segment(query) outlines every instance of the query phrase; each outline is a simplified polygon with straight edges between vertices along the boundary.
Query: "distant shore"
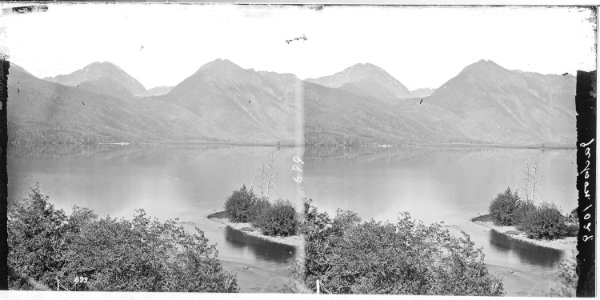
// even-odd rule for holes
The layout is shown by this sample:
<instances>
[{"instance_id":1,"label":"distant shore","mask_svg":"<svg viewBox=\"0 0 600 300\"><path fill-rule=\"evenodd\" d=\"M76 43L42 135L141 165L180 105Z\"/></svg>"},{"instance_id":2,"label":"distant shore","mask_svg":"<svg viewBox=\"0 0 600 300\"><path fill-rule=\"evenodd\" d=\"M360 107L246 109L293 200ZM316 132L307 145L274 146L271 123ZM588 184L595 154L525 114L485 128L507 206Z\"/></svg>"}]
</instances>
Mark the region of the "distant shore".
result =
<instances>
[{"instance_id":1,"label":"distant shore","mask_svg":"<svg viewBox=\"0 0 600 300\"><path fill-rule=\"evenodd\" d=\"M249 223L236 223L229 221L224 211L213 213L208 215L207 218L214 221L228 226L245 234L269 241L276 243L283 244L296 247L303 247L303 238L299 235L285 237L277 236L270 236L262 234L259 229L255 228Z\"/></svg>"},{"instance_id":2,"label":"distant shore","mask_svg":"<svg viewBox=\"0 0 600 300\"><path fill-rule=\"evenodd\" d=\"M212 145L235 146L258 147L280 147L284 148L305 147L314 147L318 148L322 147L341 148L436 148L459 149L525 149L548 150L565 150L576 149L576 145L559 145L531 144L527 145L513 144L477 143L444 142L438 143L415 143L415 142L400 144L353 144L349 145L331 144L321 144L299 143L288 141L267 141L263 142L241 141L200 140L144 140L142 141L94 142L95 143L39 143L39 145L103 145L124 146L155 145ZM10 144L13 146L18 146L23 144ZM38 145L37 143L26 144L27 145Z\"/></svg>"},{"instance_id":3,"label":"distant shore","mask_svg":"<svg viewBox=\"0 0 600 300\"><path fill-rule=\"evenodd\" d=\"M519 230L514 226L499 226L495 225L488 214L486 214L470 219L473 223L492 229L510 238L532 244L539 246L550 248L563 251L571 251L576 249L577 239L576 237L567 237L560 239L551 240L539 239L541 240L528 238L525 233Z\"/></svg>"},{"instance_id":4,"label":"distant shore","mask_svg":"<svg viewBox=\"0 0 600 300\"><path fill-rule=\"evenodd\" d=\"M576 149L576 145L548 145L536 144L530 145L508 144L480 143L419 143L397 144L375 144L339 145L313 144L301 143L291 143L286 141L278 143L276 142L244 142L222 141L163 141L161 142L148 142L156 144L179 145L183 144L215 145L239 146L258 147L286 147L290 148L297 147L318 147L359 148L436 148L459 149L525 149L548 150L563 150Z\"/></svg>"},{"instance_id":5,"label":"distant shore","mask_svg":"<svg viewBox=\"0 0 600 300\"><path fill-rule=\"evenodd\" d=\"M533 144L529 145L509 144L480 143L439 143L423 144L417 143L413 145L416 147L427 147L450 148L463 148L470 149L468 148L487 149L524 149L547 150L562 150L577 149L576 145L555 145Z\"/></svg>"}]
</instances>

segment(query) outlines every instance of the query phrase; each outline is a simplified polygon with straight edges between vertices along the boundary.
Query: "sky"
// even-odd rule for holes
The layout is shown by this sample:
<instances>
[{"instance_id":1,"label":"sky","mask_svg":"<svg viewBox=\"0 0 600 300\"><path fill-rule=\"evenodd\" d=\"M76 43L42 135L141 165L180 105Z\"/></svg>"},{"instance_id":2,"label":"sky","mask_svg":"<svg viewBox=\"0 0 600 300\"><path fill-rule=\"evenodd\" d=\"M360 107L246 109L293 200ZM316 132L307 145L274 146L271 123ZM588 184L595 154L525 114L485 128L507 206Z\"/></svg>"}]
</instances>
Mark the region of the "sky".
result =
<instances>
[{"instance_id":1,"label":"sky","mask_svg":"<svg viewBox=\"0 0 600 300\"><path fill-rule=\"evenodd\" d=\"M244 68L282 73L292 73L303 79L330 75L357 63L367 62L380 66L410 89L427 87L437 88L456 75L465 67L481 59L492 60L505 68L549 74L574 73L578 70L596 70L595 21L591 11L579 8L553 7L415 7L327 6L320 10L299 6L238 6L227 4L200 5L146 4L49 4L47 12L0 16L0 50L9 56L10 60L39 77L70 73L96 61L109 61L119 66L142 83L147 88L164 85L176 85L206 63L218 58L228 59ZM288 43L284 41L303 35L308 39Z\"/></svg>"}]
</instances>

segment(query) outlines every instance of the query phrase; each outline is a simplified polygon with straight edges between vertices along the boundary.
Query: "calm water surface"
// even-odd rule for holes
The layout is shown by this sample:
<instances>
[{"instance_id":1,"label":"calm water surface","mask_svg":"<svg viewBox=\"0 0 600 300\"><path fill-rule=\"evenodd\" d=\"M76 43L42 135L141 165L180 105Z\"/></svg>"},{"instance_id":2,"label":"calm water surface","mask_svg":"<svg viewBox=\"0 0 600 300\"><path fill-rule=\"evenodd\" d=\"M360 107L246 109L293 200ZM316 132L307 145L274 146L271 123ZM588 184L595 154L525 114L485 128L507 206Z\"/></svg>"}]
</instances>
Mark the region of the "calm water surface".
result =
<instances>
[{"instance_id":1,"label":"calm water surface","mask_svg":"<svg viewBox=\"0 0 600 300\"><path fill-rule=\"evenodd\" d=\"M222 208L226 197L243 183L257 187L261 183L260 168L272 159L275 172L275 197L288 199L300 205L302 192L321 209L334 215L336 208L354 210L364 219L395 220L401 211L408 211L414 217L427 223L443 221L448 228L467 232L475 243L485 251L487 263L492 271L503 276L505 289L509 295L541 295L548 291L555 279L557 264L565 254L560 251L535 246L512 240L468 221L473 217L486 212L491 199L508 186L515 187L523 184L520 173L528 163L538 161L540 166L540 199L554 203L564 211L575 209L577 193L575 186L575 151L430 149L421 148L344 151L328 149L307 149L304 158L304 179L301 191L293 180L292 158L305 150L293 148L191 146L100 146L87 148L58 148L11 151L9 155L9 202L24 197L32 185L38 182L43 193L48 194L57 207L68 210L74 205L92 208L100 215L130 217L138 207L161 219L175 218L204 230L206 235L217 247L227 269L238 273L238 281L243 291L276 291L288 281L290 261L299 252L292 247L271 243L244 235L219 223L206 219L206 215Z\"/></svg>"}]
</instances>

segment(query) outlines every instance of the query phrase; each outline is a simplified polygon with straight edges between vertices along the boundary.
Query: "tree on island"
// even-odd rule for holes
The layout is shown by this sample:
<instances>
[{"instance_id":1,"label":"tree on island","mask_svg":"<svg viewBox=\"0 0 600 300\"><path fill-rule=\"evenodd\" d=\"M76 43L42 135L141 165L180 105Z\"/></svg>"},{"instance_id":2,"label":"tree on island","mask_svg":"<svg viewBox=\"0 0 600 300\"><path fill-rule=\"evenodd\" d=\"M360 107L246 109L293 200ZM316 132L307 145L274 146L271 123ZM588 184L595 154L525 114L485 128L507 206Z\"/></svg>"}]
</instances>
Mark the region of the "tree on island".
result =
<instances>
[{"instance_id":1,"label":"tree on island","mask_svg":"<svg viewBox=\"0 0 600 300\"><path fill-rule=\"evenodd\" d=\"M263 234L271 236L291 236L296 235L297 231L298 219L296 210L291 202L282 200L277 200L272 203L268 198L257 196L252 189L248 189L244 184L239 190L235 190L227 199L225 203L225 212L230 222L241 223L249 222L255 227L260 229Z\"/></svg>"},{"instance_id":2,"label":"tree on island","mask_svg":"<svg viewBox=\"0 0 600 300\"><path fill-rule=\"evenodd\" d=\"M539 205L534 204L532 200L521 199L519 195L508 187L504 193L499 193L491 202L489 208L489 214L492 220L496 225L503 226L514 226L525 233L529 238L538 239L559 239L568 236L576 236L577 232L577 228L576 224L567 224L568 217L562 215L558 208L553 204L543 202Z\"/></svg>"}]
</instances>

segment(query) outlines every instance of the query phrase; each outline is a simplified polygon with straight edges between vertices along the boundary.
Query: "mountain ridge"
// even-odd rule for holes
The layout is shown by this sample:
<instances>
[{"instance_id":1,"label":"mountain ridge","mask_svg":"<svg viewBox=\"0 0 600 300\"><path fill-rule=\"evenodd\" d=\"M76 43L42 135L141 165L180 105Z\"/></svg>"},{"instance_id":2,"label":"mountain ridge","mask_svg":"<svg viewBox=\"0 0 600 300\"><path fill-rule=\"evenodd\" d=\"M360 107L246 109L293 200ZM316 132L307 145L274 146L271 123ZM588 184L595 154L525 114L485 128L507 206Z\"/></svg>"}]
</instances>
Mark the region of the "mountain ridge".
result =
<instances>
[{"instance_id":1,"label":"mountain ridge","mask_svg":"<svg viewBox=\"0 0 600 300\"><path fill-rule=\"evenodd\" d=\"M125 100L108 95L40 79L11 63L9 79L7 83L8 91L8 118L9 144L46 143L52 144L59 143L90 143L124 141L133 142L164 140L178 140L201 139L218 141L220 136L202 128L200 119L184 109L174 105L149 99Z\"/></svg>"},{"instance_id":2,"label":"mountain ridge","mask_svg":"<svg viewBox=\"0 0 600 300\"><path fill-rule=\"evenodd\" d=\"M484 140L500 140L507 143L512 139L524 141L528 140L534 143L552 142L569 144L575 140L575 105L573 100L575 92L575 78L567 76L547 75L535 73L509 70L491 61L480 60L468 66L436 90L426 101L444 108L468 120L476 127L486 129L491 135Z\"/></svg>"},{"instance_id":3,"label":"mountain ridge","mask_svg":"<svg viewBox=\"0 0 600 300\"><path fill-rule=\"evenodd\" d=\"M328 76L306 80L306 81L322 85L327 87L344 89L363 96L373 97L385 102L392 103L402 98L411 98L413 97L409 90L399 81L382 68L370 63L359 63L351 66L341 71Z\"/></svg>"},{"instance_id":4,"label":"mountain ridge","mask_svg":"<svg viewBox=\"0 0 600 300\"><path fill-rule=\"evenodd\" d=\"M13 128L26 128L25 135L34 135L49 128L55 131L68 132L91 131L104 139L111 136L135 140L184 140L189 139L252 143L292 143L300 141L298 134L304 132L304 143L315 145L438 143L494 143L527 145L547 143L565 145L575 140L574 117L574 76L547 75L506 69L492 61L481 60L467 66L428 96L411 95L406 98L388 97L397 80L387 80L388 73L373 64L358 64L330 76L323 77L332 80L300 80L295 75L245 69L226 59L216 59L201 66L196 72L165 92L145 97L129 97L121 86L102 76L55 76L67 85L49 86L52 82L36 78L25 70L15 65L16 75L9 78L25 78L32 86L25 86L27 96L19 92L23 83L9 84L11 97L17 100L24 98L32 107L17 105L19 114L41 115L39 111L27 111L37 109L47 113L49 109L68 111L86 126L65 120L46 122L55 117L51 115L33 122L14 115L9 119ZM89 105L97 109L97 115L78 112L81 108ZM87 79L74 86L69 85L82 78ZM121 68L108 66L120 74ZM32 97L36 94L46 95L40 99ZM298 124L299 120L304 120L301 130ZM116 110L118 117L110 115ZM368 77L375 73L375 80Z\"/></svg>"},{"instance_id":5,"label":"mountain ridge","mask_svg":"<svg viewBox=\"0 0 600 300\"><path fill-rule=\"evenodd\" d=\"M67 74L59 75L51 77L45 77L44 80L53 82L69 86L80 86L81 84L94 90L108 90L113 86L114 90L109 92L114 95L119 95L123 92L127 92L132 97L142 97L148 95L146 88L140 82L118 66L110 62L93 62L80 69Z\"/></svg>"},{"instance_id":6,"label":"mountain ridge","mask_svg":"<svg viewBox=\"0 0 600 300\"><path fill-rule=\"evenodd\" d=\"M294 100L298 78L274 73L263 73L248 69L244 69L228 60L218 59L207 63L199 68L196 72L171 89L170 92L157 98L163 101L175 104L185 108L196 114L212 127L231 133L239 139L245 136L254 141L292 141L295 137L295 109Z\"/></svg>"}]
</instances>

